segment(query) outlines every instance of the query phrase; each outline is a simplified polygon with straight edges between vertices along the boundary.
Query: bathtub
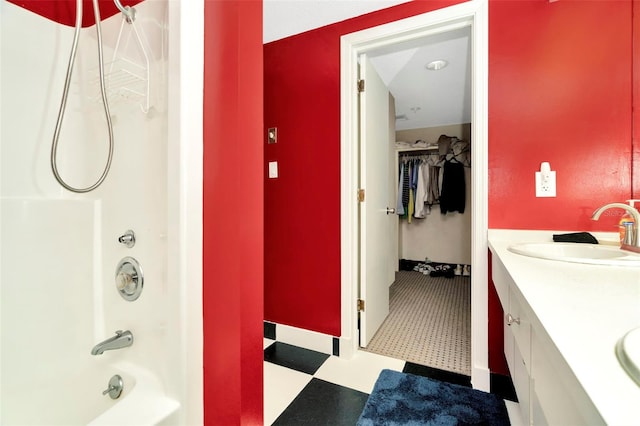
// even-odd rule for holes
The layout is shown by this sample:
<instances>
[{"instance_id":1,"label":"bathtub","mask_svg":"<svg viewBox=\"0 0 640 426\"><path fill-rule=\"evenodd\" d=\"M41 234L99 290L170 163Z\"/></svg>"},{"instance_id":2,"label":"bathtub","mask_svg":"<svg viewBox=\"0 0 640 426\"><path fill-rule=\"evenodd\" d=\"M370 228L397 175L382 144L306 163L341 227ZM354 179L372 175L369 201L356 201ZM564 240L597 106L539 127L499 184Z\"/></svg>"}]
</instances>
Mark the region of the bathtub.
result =
<instances>
[{"instance_id":1,"label":"bathtub","mask_svg":"<svg viewBox=\"0 0 640 426\"><path fill-rule=\"evenodd\" d=\"M177 411L180 406L179 402L165 395L161 382L155 375L145 369L129 363L114 364L114 374L120 374L124 382L123 392L119 398L114 400L107 396L103 397L97 408L93 409L92 413L101 412L101 414L89 421L87 425L96 426L129 425L157 425Z\"/></svg>"},{"instance_id":2,"label":"bathtub","mask_svg":"<svg viewBox=\"0 0 640 426\"><path fill-rule=\"evenodd\" d=\"M79 371L72 376L58 382L40 383L38 389L32 389L28 386L23 386L19 389L2 389L8 394L6 404L3 408L3 425L92 425L96 426L131 425L157 425L175 413L180 407L179 402L167 396L158 378L148 370L127 362L116 364L101 366L90 371ZM119 398L113 399L101 393L108 387L108 381L115 374L121 375L123 382L123 391Z\"/></svg>"}]
</instances>

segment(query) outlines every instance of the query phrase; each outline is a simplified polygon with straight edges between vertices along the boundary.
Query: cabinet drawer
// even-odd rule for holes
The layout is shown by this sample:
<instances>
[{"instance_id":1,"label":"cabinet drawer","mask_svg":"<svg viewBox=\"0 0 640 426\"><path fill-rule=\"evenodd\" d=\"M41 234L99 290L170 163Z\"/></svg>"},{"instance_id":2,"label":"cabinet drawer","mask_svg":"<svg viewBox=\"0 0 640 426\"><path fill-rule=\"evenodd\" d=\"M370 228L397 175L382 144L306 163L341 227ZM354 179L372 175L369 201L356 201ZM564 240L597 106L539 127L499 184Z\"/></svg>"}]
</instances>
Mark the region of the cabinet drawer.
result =
<instances>
[{"instance_id":1,"label":"cabinet drawer","mask_svg":"<svg viewBox=\"0 0 640 426\"><path fill-rule=\"evenodd\" d=\"M522 354L520 352L517 346L514 349L514 363L512 377L513 382L518 398L520 412L522 419L529 423L530 415L530 401L531 397L529 369L529 364L524 362Z\"/></svg>"},{"instance_id":2,"label":"cabinet drawer","mask_svg":"<svg viewBox=\"0 0 640 426\"><path fill-rule=\"evenodd\" d=\"M531 376L531 396L534 401L533 410L533 425L602 425L606 424L563 358L550 341L543 338L539 334L534 332L531 336L532 367Z\"/></svg>"},{"instance_id":3,"label":"cabinet drawer","mask_svg":"<svg viewBox=\"0 0 640 426\"><path fill-rule=\"evenodd\" d=\"M518 299L513 293L510 294L509 309L505 311L505 322L513 336L515 345L519 350L528 373L530 374L531 364L531 326L529 318L525 313Z\"/></svg>"},{"instance_id":4,"label":"cabinet drawer","mask_svg":"<svg viewBox=\"0 0 640 426\"><path fill-rule=\"evenodd\" d=\"M506 311L509 305L509 286L511 285L512 281L505 268L501 261L495 255L492 259L492 279L502 306L505 311Z\"/></svg>"},{"instance_id":5,"label":"cabinet drawer","mask_svg":"<svg viewBox=\"0 0 640 426\"><path fill-rule=\"evenodd\" d=\"M523 354L520 349L515 343L514 335L510 326L507 326L505 321L504 329L505 327L505 356L513 383L518 399L518 405L524 424L528 425L530 417L530 365L529 361L525 362Z\"/></svg>"}]
</instances>

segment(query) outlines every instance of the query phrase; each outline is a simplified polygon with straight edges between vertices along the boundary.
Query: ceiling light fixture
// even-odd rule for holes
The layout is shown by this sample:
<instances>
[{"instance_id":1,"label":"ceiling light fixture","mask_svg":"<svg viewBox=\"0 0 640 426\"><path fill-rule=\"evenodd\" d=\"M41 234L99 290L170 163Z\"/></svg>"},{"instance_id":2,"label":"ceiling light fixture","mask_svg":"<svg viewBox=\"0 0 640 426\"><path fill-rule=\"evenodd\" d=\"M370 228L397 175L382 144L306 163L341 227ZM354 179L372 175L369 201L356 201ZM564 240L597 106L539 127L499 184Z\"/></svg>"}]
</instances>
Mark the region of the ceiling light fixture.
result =
<instances>
[{"instance_id":1,"label":"ceiling light fixture","mask_svg":"<svg viewBox=\"0 0 640 426\"><path fill-rule=\"evenodd\" d=\"M445 60L435 60L425 65L428 70L436 71L446 67L449 63Z\"/></svg>"}]
</instances>

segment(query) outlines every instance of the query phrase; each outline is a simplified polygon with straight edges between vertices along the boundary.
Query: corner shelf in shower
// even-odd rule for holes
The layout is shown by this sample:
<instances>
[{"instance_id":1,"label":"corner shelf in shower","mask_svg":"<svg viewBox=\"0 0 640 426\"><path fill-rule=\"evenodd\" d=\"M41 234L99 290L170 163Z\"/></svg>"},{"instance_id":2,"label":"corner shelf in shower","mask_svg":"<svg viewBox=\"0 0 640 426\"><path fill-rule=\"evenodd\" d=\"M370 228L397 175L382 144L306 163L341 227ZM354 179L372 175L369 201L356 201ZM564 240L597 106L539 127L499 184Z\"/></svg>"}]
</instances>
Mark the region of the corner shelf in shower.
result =
<instances>
[{"instance_id":1,"label":"corner shelf in shower","mask_svg":"<svg viewBox=\"0 0 640 426\"><path fill-rule=\"evenodd\" d=\"M114 50L112 60L104 65L105 86L109 102L117 103L123 101L140 105L141 110L145 113L149 112L150 104L149 100L150 86L150 61L140 33L134 21L123 15ZM130 55L125 57L125 53L132 49L138 51L139 61L132 60ZM96 102L102 102L101 95L95 97ZM99 75L95 80L99 88L100 82ZM125 25L130 27L127 35L125 29ZM130 48L130 43L133 39L134 46Z\"/></svg>"},{"instance_id":2,"label":"corner shelf in shower","mask_svg":"<svg viewBox=\"0 0 640 426\"><path fill-rule=\"evenodd\" d=\"M136 63L126 58L119 58L105 66L110 70L105 76L107 93L110 101L116 102L120 100L124 100L133 103L139 103L143 112L148 112L149 108L149 68Z\"/></svg>"}]
</instances>

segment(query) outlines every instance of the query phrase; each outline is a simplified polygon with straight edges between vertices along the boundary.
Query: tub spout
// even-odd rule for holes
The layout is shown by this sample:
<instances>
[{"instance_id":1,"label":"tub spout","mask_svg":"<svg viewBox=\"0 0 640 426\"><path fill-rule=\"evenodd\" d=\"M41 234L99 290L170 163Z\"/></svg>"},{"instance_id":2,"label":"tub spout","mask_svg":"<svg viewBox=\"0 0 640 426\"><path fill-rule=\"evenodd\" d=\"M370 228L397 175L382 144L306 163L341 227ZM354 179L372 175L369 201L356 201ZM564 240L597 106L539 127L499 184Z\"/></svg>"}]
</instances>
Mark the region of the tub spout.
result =
<instances>
[{"instance_id":1,"label":"tub spout","mask_svg":"<svg viewBox=\"0 0 640 426\"><path fill-rule=\"evenodd\" d=\"M111 350L120 349L126 347L131 346L133 342L133 337L132 333L128 329L127 331L117 330L115 336L97 344L91 351L91 355L101 355L104 351Z\"/></svg>"}]
</instances>

